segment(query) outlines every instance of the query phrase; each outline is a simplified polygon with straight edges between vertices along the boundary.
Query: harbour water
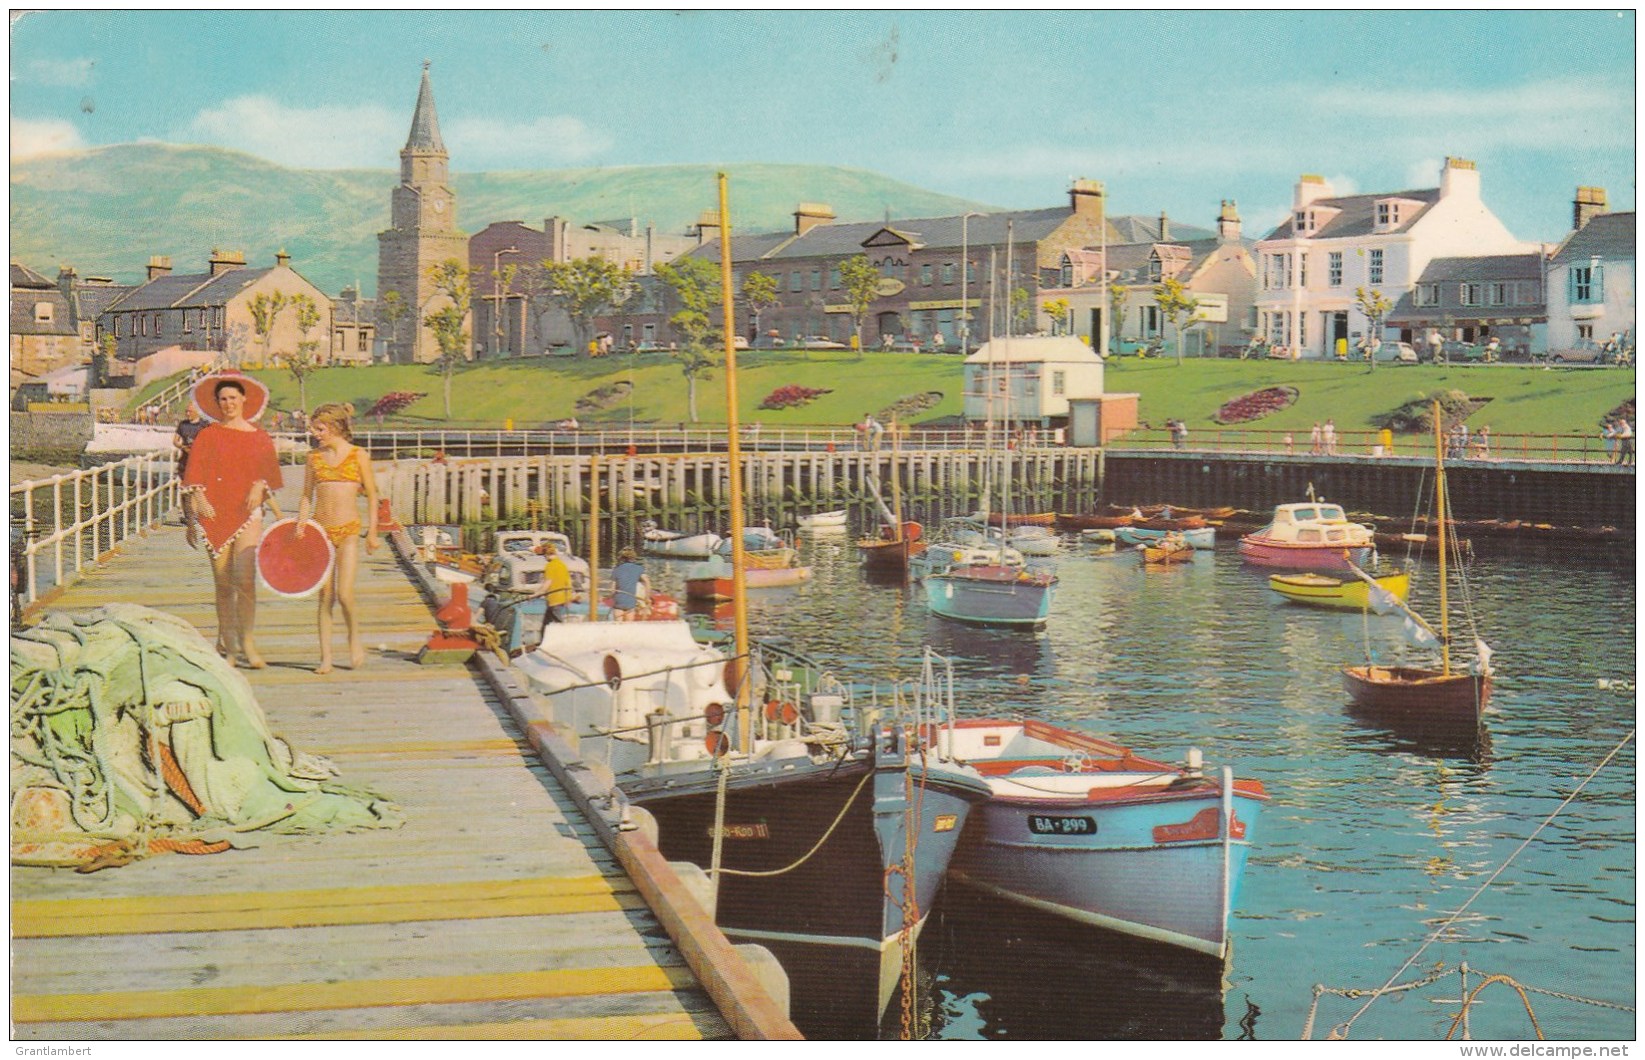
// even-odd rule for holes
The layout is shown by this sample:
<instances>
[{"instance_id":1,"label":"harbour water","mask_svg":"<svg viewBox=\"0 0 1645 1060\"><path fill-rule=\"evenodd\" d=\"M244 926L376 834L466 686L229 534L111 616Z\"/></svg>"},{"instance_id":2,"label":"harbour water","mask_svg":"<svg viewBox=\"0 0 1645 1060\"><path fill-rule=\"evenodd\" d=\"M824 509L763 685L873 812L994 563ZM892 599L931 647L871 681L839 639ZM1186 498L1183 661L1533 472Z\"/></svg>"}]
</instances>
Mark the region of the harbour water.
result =
<instances>
[{"instance_id":1,"label":"harbour water","mask_svg":"<svg viewBox=\"0 0 1645 1060\"><path fill-rule=\"evenodd\" d=\"M912 1018L928 1017L930 1036L951 1039L1299 1038L1308 1024L1316 986L1364 991L1448 972L1426 987L1382 997L1351 1023L1348 1038L1438 1040L1446 1036L1461 988L1456 967L1470 966L1470 990L1491 974L1570 998L1529 993L1535 1017L1550 1040L1635 1037L1635 745L1628 741L1563 810L1561 804L1632 731L1634 723L1635 574L1631 550L1480 553L1468 567L1480 635L1496 649L1497 691L1478 739L1395 730L1351 713L1337 670L1371 650L1382 660L1407 652L1396 618L1337 614L1290 605L1266 589L1266 575L1243 567L1229 542L1181 567L1145 571L1134 554L1086 555L1070 543L1058 563L1061 584L1047 629L1036 635L957 626L927 613L919 587L866 580L848 534L800 540L816 579L799 588L751 594L751 630L791 642L842 674L864 680L913 675L923 645L954 657L962 714L1020 714L1093 731L1153 756L1178 761L1189 746L1265 784L1270 794L1233 916L1234 954L1225 978L1201 964L950 887L938 901L920 951L922 994ZM1533 1038L1525 1007L1506 985L1491 986L1469 1013L1474 1039ZM1315 1039L1356 1014L1367 1001L1325 993L1312 1020ZM1432 614L1436 571L1418 563L1411 603ZM653 581L677 589L681 565L652 559ZM882 1033L897 1037L901 1019L893 1010Z\"/></svg>"}]
</instances>

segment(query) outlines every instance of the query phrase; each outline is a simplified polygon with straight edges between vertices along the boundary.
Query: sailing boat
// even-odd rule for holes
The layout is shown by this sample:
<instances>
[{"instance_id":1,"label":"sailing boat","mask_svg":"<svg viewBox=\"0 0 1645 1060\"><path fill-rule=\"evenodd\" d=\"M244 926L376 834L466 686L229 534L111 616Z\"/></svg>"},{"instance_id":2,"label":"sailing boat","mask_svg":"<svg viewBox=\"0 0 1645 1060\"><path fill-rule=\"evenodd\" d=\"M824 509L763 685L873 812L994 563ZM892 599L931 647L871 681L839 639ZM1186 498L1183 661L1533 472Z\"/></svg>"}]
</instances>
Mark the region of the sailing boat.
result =
<instances>
[{"instance_id":1,"label":"sailing boat","mask_svg":"<svg viewBox=\"0 0 1645 1060\"><path fill-rule=\"evenodd\" d=\"M892 500L889 509L882 498L877 470L877 448L870 454L875 457L864 472L882 519L879 538L859 538L857 545L865 568L872 571L907 574L909 559L920 554L927 548L921 524L914 521L904 521L901 516L898 430L894 417L891 426L893 445L891 456L891 478Z\"/></svg>"},{"instance_id":2,"label":"sailing boat","mask_svg":"<svg viewBox=\"0 0 1645 1060\"><path fill-rule=\"evenodd\" d=\"M685 622L571 623L552 625L538 650L517 664L537 690L547 695L559 720L574 730L583 758L608 765L624 798L656 819L659 851L669 860L695 863L709 874L713 920L732 941L763 945L775 955L789 978L792 1020L810 1037L871 1037L899 986L911 983L912 951L972 808L990 796L982 779L955 765L929 761L919 733L877 710L857 709L843 685L817 677L807 660L750 642L744 598L747 582L741 484L726 187L720 176L720 220L730 475L734 648L729 655L695 643Z\"/></svg>"},{"instance_id":3,"label":"sailing boat","mask_svg":"<svg viewBox=\"0 0 1645 1060\"><path fill-rule=\"evenodd\" d=\"M1447 521L1447 496L1444 463L1442 418L1438 401L1433 404L1436 464L1435 481L1435 513L1439 530L1438 562L1440 627L1438 631L1390 593L1384 599L1400 609L1430 638L1436 638L1442 656L1440 669L1405 666L1382 666L1371 663L1343 668L1344 685L1356 705L1369 712L1431 722L1477 722L1487 707L1492 688L1491 649L1475 636L1476 663L1471 670L1453 670L1449 617L1448 554L1454 535ZM1356 575L1375 584L1371 576L1350 563Z\"/></svg>"},{"instance_id":4,"label":"sailing boat","mask_svg":"<svg viewBox=\"0 0 1645 1060\"><path fill-rule=\"evenodd\" d=\"M1058 579L1054 573L1005 562L1003 541L980 562L959 562L943 571L929 574L924 581L929 609L940 617L974 624L1035 628L1046 622ZM1007 446L1002 486L1002 516L1010 515L1010 450ZM991 400L995 385L993 369L994 339L985 346L988 369L986 387ZM1008 319L1005 344L1006 380L1011 378L1010 324ZM1005 423L1009 432L1012 395L1007 385ZM1007 275L1011 274L1011 235L1008 221L1007 254ZM990 409L990 435L993 423Z\"/></svg>"}]
</instances>

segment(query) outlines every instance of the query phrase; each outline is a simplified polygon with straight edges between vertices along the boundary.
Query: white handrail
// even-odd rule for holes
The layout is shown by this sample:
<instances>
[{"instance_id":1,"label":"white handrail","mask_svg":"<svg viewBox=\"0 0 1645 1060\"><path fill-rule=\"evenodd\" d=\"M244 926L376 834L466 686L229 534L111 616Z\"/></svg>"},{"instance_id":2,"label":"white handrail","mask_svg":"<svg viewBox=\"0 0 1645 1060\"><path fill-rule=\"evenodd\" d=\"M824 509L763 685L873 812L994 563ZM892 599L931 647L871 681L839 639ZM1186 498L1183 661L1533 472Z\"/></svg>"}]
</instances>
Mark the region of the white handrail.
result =
<instances>
[{"instance_id":1,"label":"white handrail","mask_svg":"<svg viewBox=\"0 0 1645 1060\"><path fill-rule=\"evenodd\" d=\"M147 453L87 469L17 483L10 487L12 511L21 523L14 522L11 558L16 593L23 605L34 603L45 588L70 584L88 569L99 565L118 543L157 526L178 501L174 461L170 453ZM50 581L41 584L40 556L49 554ZM49 511L40 510L49 502Z\"/></svg>"}]
</instances>

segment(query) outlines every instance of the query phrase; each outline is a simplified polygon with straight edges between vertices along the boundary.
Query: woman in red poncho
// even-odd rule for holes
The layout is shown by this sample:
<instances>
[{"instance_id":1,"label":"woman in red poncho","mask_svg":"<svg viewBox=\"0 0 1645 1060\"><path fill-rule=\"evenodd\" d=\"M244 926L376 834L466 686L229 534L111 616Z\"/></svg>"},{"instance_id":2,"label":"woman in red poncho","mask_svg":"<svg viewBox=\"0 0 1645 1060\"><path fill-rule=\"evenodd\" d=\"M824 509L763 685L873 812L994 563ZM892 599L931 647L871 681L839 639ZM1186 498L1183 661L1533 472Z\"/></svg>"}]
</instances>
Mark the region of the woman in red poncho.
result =
<instances>
[{"instance_id":1,"label":"woman in red poncho","mask_svg":"<svg viewBox=\"0 0 1645 1060\"><path fill-rule=\"evenodd\" d=\"M261 508L270 493L284 485L272 438L251 422L267 404L267 389L252 378L231 374L218 374L203 378L195 387L195 402L213 422L200 432L192 448L183 481L185 489L195 493L193 512L211 558L218 623L217 650L235 666L242 655L247 666L258 670L266 665L254 642L255 612L256 547L262 535Z\"/></svg>"}]
</instances>

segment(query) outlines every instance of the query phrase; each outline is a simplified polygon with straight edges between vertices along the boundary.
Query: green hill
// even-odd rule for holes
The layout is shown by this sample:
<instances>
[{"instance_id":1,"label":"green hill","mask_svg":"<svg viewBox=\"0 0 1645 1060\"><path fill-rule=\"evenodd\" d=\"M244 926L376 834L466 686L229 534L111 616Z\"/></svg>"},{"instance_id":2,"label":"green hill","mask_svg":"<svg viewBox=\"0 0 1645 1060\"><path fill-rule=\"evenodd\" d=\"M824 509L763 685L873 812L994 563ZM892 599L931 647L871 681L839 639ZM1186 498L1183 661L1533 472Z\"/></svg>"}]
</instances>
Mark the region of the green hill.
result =
<instances>
[{"instance_id":1,"label":"green hill","mask_svg":"<svg viewBox=\"0 0 1645 1060\"><path fill-rule=\"evenodd\" d=\"M397 170L306 170L285 168L244 153L213 147L143 143L38 157L13 163L11 178L11 257L52 276L60 264L72 264L79 273L136 282L151 255L169 255L177 271L204 271L209 249L244 250L251 265L270 265L277 249L288 250L298 271L330 293L358 280L373 295L377 268L377 234L389 224L389 192L398 180ZM461 226L472 233L497 220L518 220L536 227L553 214L581 222L633 217L666 233L681 233L717 201L714 174L722 169L730 175L734 228L743 232L788 229L798 201L829 203L842 221L958 213L983 204L923 190L867 171L824 166L751 163L723 166L687 165L454 174Z\"/></svg>"}]
</instances>

